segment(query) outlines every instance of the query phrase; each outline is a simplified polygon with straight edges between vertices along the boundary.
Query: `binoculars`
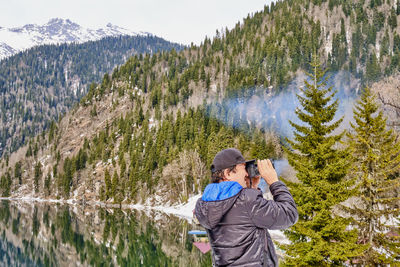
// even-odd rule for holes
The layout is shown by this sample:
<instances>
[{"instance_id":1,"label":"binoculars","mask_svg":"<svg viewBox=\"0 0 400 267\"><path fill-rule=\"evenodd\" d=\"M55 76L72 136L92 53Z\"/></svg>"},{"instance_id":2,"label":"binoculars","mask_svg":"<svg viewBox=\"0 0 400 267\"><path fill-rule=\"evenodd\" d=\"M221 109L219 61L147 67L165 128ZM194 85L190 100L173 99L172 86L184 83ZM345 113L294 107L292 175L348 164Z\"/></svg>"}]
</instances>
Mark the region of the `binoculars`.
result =
<instances>
[{"instance_id":1,"label":"binoculars","mask_svg":"<svg viewBox=\"0 0 400 267\"><path fill-rule=\"evenodd\" d=\"M246 161L246 165L245 167L248 174L249 179L251 184L251 179L255 177L260 175L255 158L254 160ZM274 160L272 159L270 159L271 162L274 169L275 169Z\"/></svg>"}]
</instances>

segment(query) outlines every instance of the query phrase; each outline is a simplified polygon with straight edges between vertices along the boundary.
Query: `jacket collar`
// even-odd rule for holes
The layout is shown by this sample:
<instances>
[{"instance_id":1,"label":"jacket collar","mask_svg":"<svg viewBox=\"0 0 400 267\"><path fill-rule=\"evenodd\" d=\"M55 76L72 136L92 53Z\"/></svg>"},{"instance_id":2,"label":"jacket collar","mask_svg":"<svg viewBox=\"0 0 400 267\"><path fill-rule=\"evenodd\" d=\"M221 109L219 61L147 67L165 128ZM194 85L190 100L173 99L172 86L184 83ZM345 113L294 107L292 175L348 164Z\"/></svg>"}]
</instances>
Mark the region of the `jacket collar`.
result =
<instances>
[{"instance_id":1,"label":"jacket collar","mask_svg":"<svg viewBox=\"0 0 400 267\"><path fill-rule=\"evenodd\" d=\"M204 191L202 198L203 201L218 201L227 199L239 193L243 188L238 182L232 181L223 181L225 182L215 183L208 184Z\"/></svg>"}]
</instances>

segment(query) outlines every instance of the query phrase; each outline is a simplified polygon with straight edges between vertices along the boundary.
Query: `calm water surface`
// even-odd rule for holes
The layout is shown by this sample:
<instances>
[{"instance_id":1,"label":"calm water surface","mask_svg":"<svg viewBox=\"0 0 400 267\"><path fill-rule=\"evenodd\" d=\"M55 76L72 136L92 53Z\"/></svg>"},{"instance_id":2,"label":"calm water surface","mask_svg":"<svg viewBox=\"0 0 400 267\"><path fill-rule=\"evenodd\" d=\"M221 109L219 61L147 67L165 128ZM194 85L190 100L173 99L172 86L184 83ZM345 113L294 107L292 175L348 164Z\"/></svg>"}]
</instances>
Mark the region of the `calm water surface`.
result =
<instances>
[{"instance_id":1,"label":"calm water surface","mask_svg":"<svg viewBox=\"0 0 400 267\"><path fill-rule=\"evenodd\" d=\"M31 203L1 200L0 205L0 266L186 266L211 266L211 257L210 252L203 254L194 246L192 237L187 234L188 230L197 229L197 227L190 224L183 219L156 211L145 211L113 209L107 209L89 206L77 206L49 203Z\"/></svg>"}]
</instances>

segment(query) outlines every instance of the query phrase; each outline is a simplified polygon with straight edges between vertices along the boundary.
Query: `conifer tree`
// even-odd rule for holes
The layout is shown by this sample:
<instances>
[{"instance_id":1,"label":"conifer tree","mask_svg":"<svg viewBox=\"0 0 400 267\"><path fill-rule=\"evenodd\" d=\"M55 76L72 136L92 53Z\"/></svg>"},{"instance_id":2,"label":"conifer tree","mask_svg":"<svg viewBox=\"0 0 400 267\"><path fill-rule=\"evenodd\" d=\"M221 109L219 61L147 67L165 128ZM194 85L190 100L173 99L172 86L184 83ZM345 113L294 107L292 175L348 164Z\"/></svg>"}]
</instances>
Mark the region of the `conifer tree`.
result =
<instances>
[{"instance_id":1,"label":"conifer tree","mask_svg":"<svg viewBox=\"0 0 400 267\"><path fill-rule=\"evenodd\" d=\"M101 185L99 195L100 201L105 201L106 199L106 195L104 187L104 185Z\"/></svg>"},{"instance_id":2,"label":"conifer tree","mask_svg":"<svg viewBox=\"0 0 400 267\"><path fill-rule=\"evenodd\" d=\"M137 189L138 173L138 164L137 160L134 164L134 167L132 167L129 175L130 191L130 195L131 199L135 199L134 198L136 194Z\"/></svg>"},{"instance_id":3,"label":"conifer tree","mask_svg":"<svg viewBox=\"0 0 400 267\"><path fill-rule=\"evenodd\" d=\"M48 175L47 173L47 177L46 175L44 186L46 190L46 194L49 195L50 193L51 177L50 172Z\"/></svg>"},{"instance_id":4,"label":"conifer tree","mask_svg":"<svg viewBox=\"0 0 400 267\"><path fill-rule=\"evenodd\" d=\"M42 171L41 168L42 166L39 160L35 166L34 173L34 185L36 194L38 191L39 193L39 179L40 179L42 175Z\"/></svg>"},{"instance_id":5,"label":"conifer tree","mask_svg":"<svg viewBox=\"0 0 400 267\"><path fill-rule=\"evenodd\" d=\"M263 134L260 130L255 130L254 132L252 145L250 147L250 157L252 158L263 159L270 158L272 155L272 151L270 147L267 147L267 144L265 138Z\"/></svg>"},{"instance_id":6,"label":"conifer tree","mask_svg":"<svg viewBox=\"0 0 400 267\"><path fill-rule=\"evenodd\" d=\"M400 259L396 258L400 253L399 225L394 226L394 220L400 213L399 204L400 198L398 192L400 185L400 144L392 130L386 130L386 120L383 116L382 111L378 112L378 106L370 89L366 88L363 93L360 100L355 104L354 115L355 124L351 123L352 131L348 136L348 144L352 148L353 166L351 174L356 178L358 195L356 202L349 206L343 206L344 210L354 218L353 224L359 231L359 242L370 246L359 259L366 266L390 265L395 266L400 265Z\"/></svg>"},{"instance_id":7,"label":"conifer tree","mask_svg":"<svg viewBox=\"0 0 400 267\"><path fill-rule=\"evenodd\" d=\"M208 146L207 149L207 153L206 164L207 166L211 166L213 159L215 156L220 150L218 146L218 141L217 134L214 132L213 132L208 136L207 141Z\"/></svg>"},{"instance_id":8,"label":"conifer tree","mask_svg":"<svg viewBox=\"0 0 400 267\"><path fill-rule=\"evenodd\" d=\"M15 164L14 171L14 176L17 181L18 179L18 182L21 186L22 182L22 165L21 161L19 161Z\"/></svg>"},{"instance_id":9,"label":"conifer tree","mask_svg":"<svg viewBox=\"0 0 400 267\"><path fill-rule=\"evenodd\" d=\"M335 114L338 108L338 101L334 99L335 92L332 87L327 87L327 79L326 70L322 70L317 58L314 56L311 66L312 73L308 75L309 81L305 80L305 87L300 90L305 95L297 95L302 108L295 111L302 124L290 123L295 129L293 140L287 140L293 150L286 149L289 162L297 172L298 183L288 183L298 208L299 216L299 221L285 232L292 244L282 246L286 253L284 265L289 266L322 266L341 265L349 259L361 254L364 248L357 245L357 230L346 230L350 220L336 216L332 213L332 208L349 197L351 191L347 189L352 182L344 179L349 169L349 154L348 150L337 148L345 132L333 134L344 118L334 121Z\"/></svg>"},{"instance_id":10,"label":"conifer tree","mask_svg":"<svg viewBox=\"0 0 400 267\"><path fill-rule=\"evenodd\" d=\"M9 172L6 172L8 173L2 175L0 179L0 188L1 196L6 197L7 197L10 195L10 191L12 183L11 176Z\"/></svg>"},{"instance_id":11,"label":"conifer tree","mask_svg":"<svg viewBox=\"0 0 400 267\"><path fill-rule=\"evenodd\" d=\"M105 191L106 199L110 198L111 196L112 189L111 188L111 179L110 174L107 168L105 171Z\"/></svg>"},{"instance_id":12,"label":"conifer tree","mask_svg":"<svg viewBox=\"0 0 400 267\"><path fill-rule=\"evenodd\" d=\"M111 194L113 198L115 198L117 194L119 182L119 177L117 172L115 169L114 174L112 179L111 190Z\"/></svg>"},{"instance_id":13,"label":"conifer tree","mask_svg":"<svg viewBox=\"0 0 400 267\"><path fill-rule=\"evenodd\" d=\"M205 133L205 128L206 127L202 126L199 133L198 137L195 142L197 147L198 153L199 151L200 156L202 159L206 159L207 153L207 139Z\"/></svg>"},{"instance_id":14,"label":"conifer tree","mask_svg":"<svg viewBox=\"0 0 400 267\"><path fill-rule=\"evenodd\" d=\"M232 129L230 128L221 127L221 128L217 134L216 135L213 131L207 139L208 145L207 152L208 150L207 159L207 166L211 166L211 164L216 154L220 151L227 148L234 147L234 137Z\"/></svg>"},{"instance_id":15,"label":"conifer tree","mask_svg":"<svg viewBox=\"0 0 400 267\"><path fill-rule=\"evenodd\" d=\"M121 178L124 178L125 177L126 169L126 164L123 152L120 158L119 156L120 161L119 166L120 164L120 172Z\"/></svg>"},{"instance_id":16,"label":"conifer tree","mask_svg":"<svg viewBox=\"0 0 400 267\"><path fill-rule=\"evenodd\" d=\"M73 175L74 173L72 161L67 157L65 160L63 168L64 170L64 175L62 176L61 185L65 196L69 196L70 190L72 183Z\"/></svg>"},{"instance_id":17,"label":"conifer tree","mask_svg":"<svg viewBox=\"0 0 400 267\"><path fill-rule=\"evenodd\" d=\"M399 15L400 15L400 1L397 1L397 5L396 14Z\"/></svg>"}]
</instances>

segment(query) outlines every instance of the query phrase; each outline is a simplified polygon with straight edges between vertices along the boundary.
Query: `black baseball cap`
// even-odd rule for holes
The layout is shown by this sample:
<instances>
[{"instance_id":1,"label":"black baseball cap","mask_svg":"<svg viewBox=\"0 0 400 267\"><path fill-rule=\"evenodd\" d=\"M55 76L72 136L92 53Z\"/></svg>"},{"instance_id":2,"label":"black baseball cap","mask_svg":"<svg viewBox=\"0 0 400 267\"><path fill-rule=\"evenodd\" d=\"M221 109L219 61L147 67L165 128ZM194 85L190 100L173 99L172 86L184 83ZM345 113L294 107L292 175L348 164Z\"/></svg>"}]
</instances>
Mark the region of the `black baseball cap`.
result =
<instances>
[{"instance_id":1,"label":"black baseball cap","mask_svg":"<svg viewBox=\"0 0 400 267\"><path fill-rule=\"evenodd\" d=\"M228 168L232 167L238 164L244 163L246 162L242 154L238 149L233 148L229 148L221 151L216 154L212 163L211 167L211 171L213 172L222 170Z\"/></svg>"}]
</instances>

